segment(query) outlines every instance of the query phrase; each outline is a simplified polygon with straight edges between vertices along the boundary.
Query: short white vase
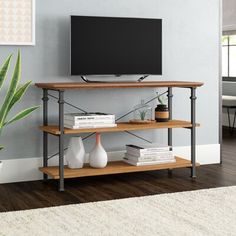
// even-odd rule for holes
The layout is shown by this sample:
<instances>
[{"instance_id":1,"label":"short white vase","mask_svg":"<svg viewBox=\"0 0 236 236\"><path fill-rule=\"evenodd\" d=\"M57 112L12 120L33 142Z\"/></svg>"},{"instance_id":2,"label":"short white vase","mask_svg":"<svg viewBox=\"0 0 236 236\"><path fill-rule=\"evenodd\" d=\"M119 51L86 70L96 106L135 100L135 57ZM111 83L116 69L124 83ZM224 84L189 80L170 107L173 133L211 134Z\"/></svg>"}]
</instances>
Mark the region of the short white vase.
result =
<instances>
[{"instance_id":1,"label":"short white vase","mask_svg":"<svg viewBox=\"0 0 236 236\"><path fill-rule=\"evenodd\" d=\"M101 137L100 133L96 133L96 144L94 148L90 154L89 157L89 162L91 167L96 168L102 168L106 167L108 159L107 154L102 145L101 144Z\"/></svg>"},{"instance_id":2,"label":"short white vase","mask_svg":"<svg viewBox=\"0 0 236 236\"><path fill-rule=\"evenodd\" d=\"M68 166L68 167L73 169L76 168L82 168L84 164L85 160L85 151L82 139L81 137L74 137L70 138L68 149L65 156Z\"/></svg>"}]
</instances>

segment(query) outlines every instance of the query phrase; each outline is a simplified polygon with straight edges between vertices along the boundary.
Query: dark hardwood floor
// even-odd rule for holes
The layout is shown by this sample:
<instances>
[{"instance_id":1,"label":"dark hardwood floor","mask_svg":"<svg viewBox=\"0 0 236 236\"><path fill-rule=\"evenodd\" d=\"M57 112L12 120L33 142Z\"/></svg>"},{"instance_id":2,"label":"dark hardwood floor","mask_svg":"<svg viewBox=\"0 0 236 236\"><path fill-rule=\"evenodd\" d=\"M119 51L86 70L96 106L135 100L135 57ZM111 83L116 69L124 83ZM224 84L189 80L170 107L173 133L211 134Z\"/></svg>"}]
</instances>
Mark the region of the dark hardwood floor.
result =
<instances>
[{"instance_id":1,"label":"dark hardwood floor","mask_svg":"<svg viewBox=\"0 0 236 236\"><path fill-rule=\"evenodd\" d=\"M167 171L158 171L139 173L124 174L95 177L89 177L70 180L66 180L66 191L61 193L57 191L57 181L50 181L46 184L41 181L25 182L20 183L4 184L0 185L0 212L39 208L46 207L89 202L142 196L165 193L211 188L236 185L236 131L233 137L229 135L227 130L224 130L223 149L223 164L209 165L199 167L197 172L198 178L194 181L190 179L190 169L184 169L174 170L172 176L168 176Z\"/></svg>"}]
</instances>

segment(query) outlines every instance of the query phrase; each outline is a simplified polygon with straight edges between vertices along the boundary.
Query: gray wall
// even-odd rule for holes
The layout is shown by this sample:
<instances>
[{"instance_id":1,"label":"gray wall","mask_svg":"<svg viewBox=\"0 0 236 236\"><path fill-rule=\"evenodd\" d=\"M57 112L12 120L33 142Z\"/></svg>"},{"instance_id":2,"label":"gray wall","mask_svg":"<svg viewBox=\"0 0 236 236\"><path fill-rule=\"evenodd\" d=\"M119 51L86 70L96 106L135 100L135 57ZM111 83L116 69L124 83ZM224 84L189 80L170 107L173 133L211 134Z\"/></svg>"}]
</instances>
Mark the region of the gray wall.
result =
<instances>
[{"instance_id":1,"label":"gray wall","mask_svg":"<svg viewBox=\"0 0 236 236\"><path fill-rule=\"evenodd\" d=\"M219 1L213 0L164 0L92 0L88 1L80 0L36 0L36 46L21 47L23 59L23 81L44 82L81 81L78 77L69 77L69 15L86 15L163 18L163 76L152 76L151 80L183 80L202 81L206 84L197 91L197 119L202 125L197 134L197 144L213 144L218 143L218 96L219 90L218 86L219 44ZM140 102L141 98L147 100L155 95L155 91L151 89L141 90L129 90L111 90L75 91L66 93L66 99L90 111L96 110L114 113L118 116L124 113L136 104ZM42 153L42 136L37 128L41 123L42 108L27 119L9 127L4 132L0 143L7 147L0 154L1 159L40 157ZM189 99L190 91L181 89L174 89L174 118L189 119L190 107ZM131 137L124 133L103 135L103 143L107 150L119 150L124 148L124 144L130 141ZM41 103L41 92L33 86L17 109ZM174 135L174 144L178 146L189 144L189 130L175 130ZM143 132L136 132L154 141L164 142L166 135L166 131L147 131ZM18 47L8 46L0 46L1 62L9 53L16 52ZM56 138L50 138L51 153L57 149ZM50 113L54 114L57 110L57 103L50 102ZM85 141L87 152L91 149L95 139ZM52 115L50 120L55 121L55 115ZM4 99L1 94L0 100Z\"/></svg>"}]
</instances>

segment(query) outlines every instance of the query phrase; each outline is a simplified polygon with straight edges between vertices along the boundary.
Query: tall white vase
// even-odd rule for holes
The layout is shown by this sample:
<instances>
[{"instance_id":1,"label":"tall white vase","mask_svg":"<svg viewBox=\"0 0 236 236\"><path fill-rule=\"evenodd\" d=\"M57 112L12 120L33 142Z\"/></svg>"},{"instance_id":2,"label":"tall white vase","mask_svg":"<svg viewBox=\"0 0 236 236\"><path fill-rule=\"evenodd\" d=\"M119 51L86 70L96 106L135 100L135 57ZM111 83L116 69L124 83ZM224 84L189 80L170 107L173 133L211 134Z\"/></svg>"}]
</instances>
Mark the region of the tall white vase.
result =
<instances>
[{"instance_id":1,"label":"tall white vase","mask_svg":"<svg viewBox=\"0 0 236 236\"><path fill-rule=\"evenodd\" d=\"M83 143L81 137L71 137L69 142L69 146L67 151L65 155L66 160L69 168L82 168L84 164L85 160L85 151Z\"/></svg>"},{"instance_id":2,"label":"tall white vase","mask_svg":"<svg viewBox=\"0 0 236 236\"><path fill-rule=\"evenodd\" d=\"M89 162L91 167L96 168L102 168L106 167L108 159L107 154L102 145L101 144L101 137L100 133L96 133L96 144L94 148L90 154L89 157Z\"/></svg>"}]
</instances>

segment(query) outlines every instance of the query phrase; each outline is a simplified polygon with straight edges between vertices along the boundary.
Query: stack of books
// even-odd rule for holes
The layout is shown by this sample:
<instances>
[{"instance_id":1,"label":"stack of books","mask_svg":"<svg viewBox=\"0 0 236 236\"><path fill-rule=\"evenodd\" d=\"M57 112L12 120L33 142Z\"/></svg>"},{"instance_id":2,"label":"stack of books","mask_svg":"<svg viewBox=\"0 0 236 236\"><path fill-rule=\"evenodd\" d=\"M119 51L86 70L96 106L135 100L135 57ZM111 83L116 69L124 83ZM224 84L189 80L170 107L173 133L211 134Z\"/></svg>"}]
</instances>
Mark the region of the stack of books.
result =
<instances>
[{"instance_id":1,"label":"stack of books","mask_svg":"<svg viewBox=\"0 0 236 236\"><path fill-rule=\"evenodd\" d=\"M154 165L159 164L172 163L176 162L176 161L170 146L166 146L155 144L134 145L130 144L131 145L126 145L126 153L123 161L129 164L137 166Z\"/></svg>"},{"instance_id":2,"label":"stack of books","mask_svg":"<svg viewBox=\"0 0 236 236\"><path fill-rule=\"evenodd\" d=\"M94 113L68 113L64 115L64 126L67 128L73 129L90 128L97 128L112 127L116 127L117 125L115 122L115 115L103 113L96 112Z\"/></svg>"}]
</instances>

